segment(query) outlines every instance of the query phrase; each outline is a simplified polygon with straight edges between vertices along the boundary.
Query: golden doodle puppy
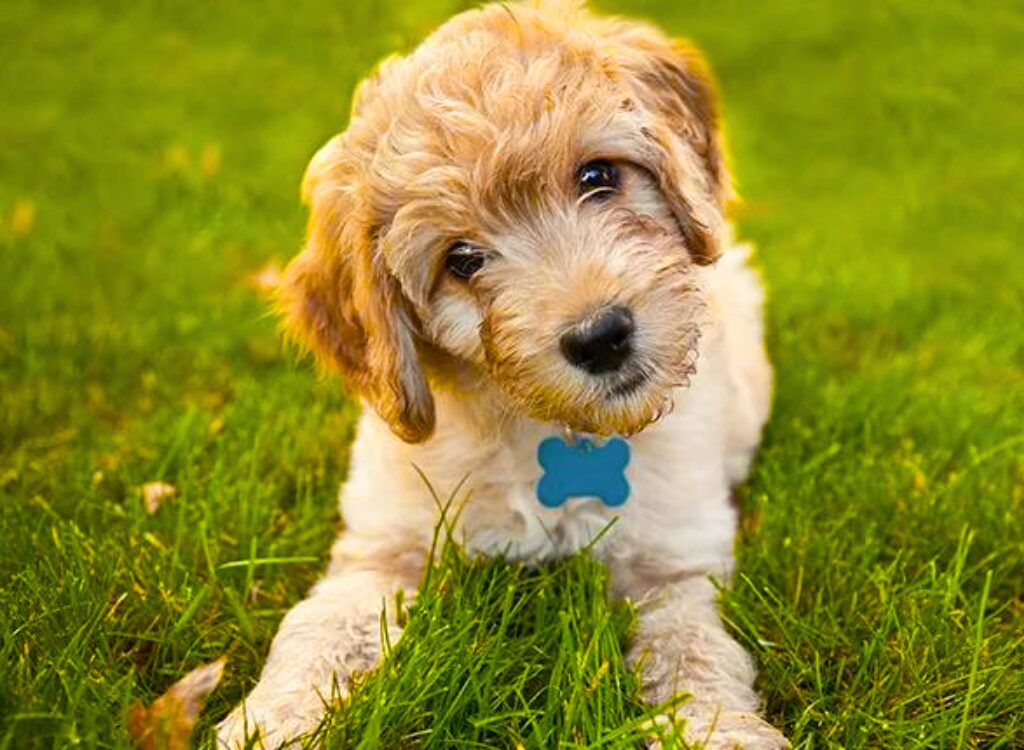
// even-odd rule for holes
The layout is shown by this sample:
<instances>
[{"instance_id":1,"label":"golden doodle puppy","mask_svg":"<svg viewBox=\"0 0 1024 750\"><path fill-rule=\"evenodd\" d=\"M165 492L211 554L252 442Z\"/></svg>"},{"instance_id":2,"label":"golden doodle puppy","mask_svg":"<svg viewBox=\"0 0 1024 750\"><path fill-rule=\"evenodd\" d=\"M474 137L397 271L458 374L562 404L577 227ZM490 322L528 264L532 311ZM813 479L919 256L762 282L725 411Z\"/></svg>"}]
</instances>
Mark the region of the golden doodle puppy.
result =
<instances>
[{"instance_id":1,"label":"golden doodle puppy","mask_svg":"<svg viewBox=\"0 0 1024 750\"><path fill-rule=\"evenodd\" d=\"M311 212L307 244L286 270L279 303L288 330L347 381L365 403L340 500L344 526L325 576L283 620L258 684L218 729L221 744L237 748L256 730L269 748L316 728L330 700L344 697L352 673L373 669L381 654L381 604L401 590L415 595L440 510L414 467L420 468L443 497L468 477L469 498L457 519L456 535L471 551L538 562L573 554L617 519L593 550L609 567L615 595L635 600L640 615L629 657L642 668L645 697L656 704L682 693L693 696L676 709L689 738L711 747L786 748L784 737L759 717L753 661L725 630L716 611L714 578L729 579L736 519L729 488L744 478L769 412L772 376L763 343L762 290L744 247L734 244L724 210L731 193L710 77L696 52L642 23L595 16L573 2L494 4L457 15L406 57L389 59L358 88L349 129L329 141L311 160L302 190ZM545 469L556 475L540 493Z\"/></svg>"}]
</instances>

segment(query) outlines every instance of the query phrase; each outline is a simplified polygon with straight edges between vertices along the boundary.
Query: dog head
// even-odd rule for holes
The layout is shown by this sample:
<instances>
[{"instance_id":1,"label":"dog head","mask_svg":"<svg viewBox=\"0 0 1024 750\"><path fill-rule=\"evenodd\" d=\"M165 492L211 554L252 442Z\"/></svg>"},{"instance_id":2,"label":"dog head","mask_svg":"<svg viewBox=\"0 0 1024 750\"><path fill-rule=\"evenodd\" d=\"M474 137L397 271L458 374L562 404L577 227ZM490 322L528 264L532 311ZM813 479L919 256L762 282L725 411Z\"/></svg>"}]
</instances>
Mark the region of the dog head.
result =
<instances>
[{"instance_id":1,"label":"dog head","mask_svg":"<svg viewBox=\"0 0 1024 750\"><path fill-rule=\"evenodd\" d=\"M645 25L595 17L575 6L502 4L466 12L446 23L409 56L387 61L357 92L350 126L314 155L302 188L311 213L306 247L287 269L279 299L286 326L328 365L337 368L405 441L423 441L435 426L430 380L437 387L441 370L468 372L497 386L520 413L600 434L637 432L666 407L671 389L685 383L695 364L703 302L694 266L712 263L719 253L724 203L732 193L719 138L713 87L698 54Z\"/></svg>"}]
</instances>

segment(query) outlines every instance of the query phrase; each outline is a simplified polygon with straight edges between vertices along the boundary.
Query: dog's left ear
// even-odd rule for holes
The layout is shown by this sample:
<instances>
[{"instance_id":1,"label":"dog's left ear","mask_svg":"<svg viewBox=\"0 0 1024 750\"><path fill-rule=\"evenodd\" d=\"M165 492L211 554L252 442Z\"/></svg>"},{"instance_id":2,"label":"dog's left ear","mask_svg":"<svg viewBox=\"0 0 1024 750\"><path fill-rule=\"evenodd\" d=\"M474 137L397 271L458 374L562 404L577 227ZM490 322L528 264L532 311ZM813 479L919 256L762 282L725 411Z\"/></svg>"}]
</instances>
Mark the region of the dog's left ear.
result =
<instances>
[{"instance_id":1,"label":"dog's left ear","mask_svg":"<svg viewBox=\"0 0 1024 750\"><path fill-rule=\"evenodd\" d=\"M731 179L726 163L724 144L719 123L715 86L706 65L698 52L686 43L669 39L653 28L629 22L610 21L603 27L601 36L611 47L611 68L631 86L640 104L654 119L643 131L661 155L656 174L677 218L694 260L701 264L711 264L718 256L725 204L733 197Z\"/></svg>"}]
</instances>

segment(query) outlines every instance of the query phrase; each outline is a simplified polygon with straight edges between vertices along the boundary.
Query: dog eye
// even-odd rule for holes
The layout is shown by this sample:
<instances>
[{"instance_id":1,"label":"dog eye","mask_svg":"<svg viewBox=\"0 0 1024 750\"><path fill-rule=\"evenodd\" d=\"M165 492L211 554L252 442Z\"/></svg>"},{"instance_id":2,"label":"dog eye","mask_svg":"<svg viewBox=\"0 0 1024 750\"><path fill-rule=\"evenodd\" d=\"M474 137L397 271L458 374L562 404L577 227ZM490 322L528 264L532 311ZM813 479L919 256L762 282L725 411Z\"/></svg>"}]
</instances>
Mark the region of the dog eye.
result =
<instances>
[{"instance_id":1,"label":"dog eye","mask_svg":"<svg viewBox=\"0 0 1024 750\"><path fill-rule=\"evenodd\" d=\"M608 160L596 160L587 163L580 167L577 173L577 185L581 195L588 195L593 193L606 194L616 189L619 184L620 177L618 168Z\"/></svg>"},{"instance_id":2,"label":"dog eye","mask_svg":"<svg viewBox=\"0 0 1024 750\"><path fill-rule=\"evenodd\" d=\"M459 242L452 245L449 249L445 258L445 266L449 273L459 278L468 280L482 268L487 258L485 253L464 242Z\"/></svg>"}]
</instances>

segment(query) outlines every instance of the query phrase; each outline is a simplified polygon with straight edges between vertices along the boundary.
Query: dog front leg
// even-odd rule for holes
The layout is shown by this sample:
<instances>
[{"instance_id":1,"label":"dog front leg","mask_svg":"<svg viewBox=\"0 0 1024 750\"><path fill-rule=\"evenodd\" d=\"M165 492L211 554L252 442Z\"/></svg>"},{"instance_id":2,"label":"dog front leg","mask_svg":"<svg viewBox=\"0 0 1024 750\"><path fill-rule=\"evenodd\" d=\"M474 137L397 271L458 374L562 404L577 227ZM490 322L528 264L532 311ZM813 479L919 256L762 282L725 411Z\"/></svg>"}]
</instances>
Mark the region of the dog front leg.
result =
<instances>
[{"instance_id":1,"label":"dog front leg","mask_svg":"<svg viewBox=\"0 0 1024 750\"><path fill-rule=\"evenodd\" d=\"M707 577L694 575L650 588L638 603L638 624L629 654L630 664L641 666L644 697L650 704L659 704L677 696L685 700L671 713L685 722L684 735L688 743L716 750L739 748L777 749L790 746L784 736L757 715L761 699L753 688L755 669L751 656L725 631L716 607L716 589Z\"/></svg>"},{"instance_id":2,"label":"dog front leg","mask_svg":"<svg viewBox=\"0 0 1024 750\"><path fill-rule=\"evenodd\" d=\"M419 562L396 564L400 560L420 559L406 550L401 554L356 562L337 560L324 578L315 585L308 597L288 612L281 624L258 682L248 696L217 728L218 747L234 750L245 746L246 738L258 734L267 749L275 748L317 728L330 705L347 695L352 674L375 669L381 657L381 614L386 608L388 637L395 643L401 632L395 622L395 594L404 591L408 602L414 597L422 566Z\"/></svg>"}]
</instances>

